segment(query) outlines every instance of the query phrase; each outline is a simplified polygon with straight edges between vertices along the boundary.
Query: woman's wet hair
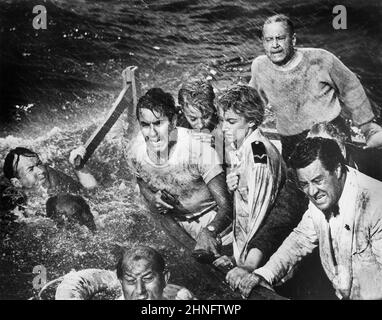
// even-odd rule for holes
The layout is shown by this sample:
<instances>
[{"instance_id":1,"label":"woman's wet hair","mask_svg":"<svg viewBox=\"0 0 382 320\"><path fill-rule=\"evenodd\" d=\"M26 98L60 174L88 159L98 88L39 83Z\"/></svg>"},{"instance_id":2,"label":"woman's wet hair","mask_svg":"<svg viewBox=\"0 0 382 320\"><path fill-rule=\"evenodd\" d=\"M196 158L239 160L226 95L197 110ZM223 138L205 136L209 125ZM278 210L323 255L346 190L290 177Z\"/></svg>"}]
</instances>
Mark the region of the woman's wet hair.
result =
<instances>
[{"instance_id":1,"label":"woman's wet hair","mask_svg":"<svg viewBox=\"0 0 382 320\"><path fill-rule=\"evenodd\" d=\"M216 113L216 109L214 105L215 94L212 86L209 81L199 80L194 80L187 82L183 83L178 93L178 103L182 109L188 105L188 104L192 104L194 108L198 109L202 114L211 113Z\"/></svg>"},{"instance_id":2,"label":"woman's wet hair","mask_svg":"<svg viewBox=\"0 0 382 320\"><path fill-rule=\"evenodd\" d=\"M246 122L253 122L256 129L263 122L264 114L264 106L262 101L260 97L255 89L246 85L236 85L223 93L219 98L217 103L219 108L225 112L231 110L237 114L245 118Z\"/></svg>"},{"instance_id":3,"label":"woman's wet hair","mask_svg":"<svg viewBox=\"0 0 382 320\"><path fill-rule=\"evenodd\" d=\"M180 116L179 120L180 126L186 126L185 123L188 124L187 120L182 117L185 108L190 105L194 108L198 110L203 115L212 115L210 122L210 130L214 129L218 123L217 109L214 104L215 94L212 86L210 82L206 80L197 79L199 80L193 80L183 83L180 88L178 94L178 103L180 107L179 112Z\"/></svg>"},{"instance_id":4,"label":"woman's wet hair","mask_svg":"<svg viewBox=\"0 0 382 320\"><path fill-rule=\"evenodd\" d=\"M16 178L17 178L17 170L19 159L20 156L29 157L35 157L39 158L38 154L26 148L22 147L17 147L14 149L10 150L5 159L3 168L4 176L9 179Z\"/></svg>"},{"instance_id":5,"label":"woman's wet hair","mask_svg":"<svg viewBox=\"0 0 382 320\"><path fill-rule=\"evenodd\" d=\"M167 117L171 121L177 112L174 99L170 93L166 92L159 88L152 88L147 91L139 100L137 104L136 111L136 116L139 121L140 111L142 109L147 109L151 111L155 115L159 118L162 115Z\"/></svg>"}]
</instances>

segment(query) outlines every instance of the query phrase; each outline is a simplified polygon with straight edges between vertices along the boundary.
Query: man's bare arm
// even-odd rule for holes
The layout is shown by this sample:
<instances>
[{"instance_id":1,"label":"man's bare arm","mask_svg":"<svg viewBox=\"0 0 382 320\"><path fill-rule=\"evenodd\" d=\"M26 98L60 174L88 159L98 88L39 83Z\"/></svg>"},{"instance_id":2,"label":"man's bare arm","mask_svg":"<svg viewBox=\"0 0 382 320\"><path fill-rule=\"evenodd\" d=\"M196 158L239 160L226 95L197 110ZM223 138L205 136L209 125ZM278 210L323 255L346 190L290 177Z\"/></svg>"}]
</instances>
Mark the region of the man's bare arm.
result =
<instances>
[{"instance_id":1,"label":"man's bare arm","mask_svg":"<svg viewBox=\"0 0 382 320\"><path fill-rule=\"evenodd\" d=\"M208 188L215 200L217 204L217 213L214 219L209 224L209 226L214 227L214 232L207 228L203 228L196 238L197 244L196 242L195 250L201 250L205 251L210 252L216 257L220 256L220 250L221 242L218 236L224 229L232 223L232 203L231 196L227 190L227 186L225 182L225 176L224 172L222 172L207 183Z\"/></svg>"},{"instance_id":2,"label":"man's bare arm","mask_svg":"<svg viewBox=\"0 0 382 320\"><path fill-rule=\"evenodd\" d=\"M211 193L217 204L217 213L213 221L209 225L215 227L216 232L219 233L232 223L233 213L232 197L228 191L225 179L225 174L222 172L211 180L207 185L209 190Z\"/></svg>"}]
</instances>

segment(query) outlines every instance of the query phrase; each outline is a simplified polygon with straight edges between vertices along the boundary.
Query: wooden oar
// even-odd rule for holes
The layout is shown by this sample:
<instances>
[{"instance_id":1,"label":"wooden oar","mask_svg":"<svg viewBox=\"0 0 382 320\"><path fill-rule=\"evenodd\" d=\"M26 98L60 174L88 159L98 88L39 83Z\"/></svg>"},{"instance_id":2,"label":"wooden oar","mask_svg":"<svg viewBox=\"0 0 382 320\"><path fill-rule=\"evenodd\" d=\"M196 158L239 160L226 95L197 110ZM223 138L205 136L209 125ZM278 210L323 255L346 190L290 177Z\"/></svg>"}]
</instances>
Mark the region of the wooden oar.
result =
<instances>
[{"instance_id":1,"label":"wooden oar","mask_svg":"<svg viewBox=\"0 0 382 320\"><path fill-rule=\"evenodd\" d=\"M195 240L169 215L163 215L151 212L150 212L152 216L172 239L174 243L191 254L195 246ZM231 296L235 299L242 299L241 295L237 291L233 292L229 285L225 281L225 276L228 269L218 268L210 264L198 263L201 270L207 277L210 281L214 282L215 286L224 292L231 292ZM253 289L248 299L251 300L287 300L287 298L280 296L276 292L260 286Z\"/></svg>"},{"instance_id":2,"label":"wooden oar","mask_svg":"<svg viewBox=\"0 0 382 320\"><path fill-rule=\"evenodd\" d=\"M133 107L135 107L137 103L136 85L135 78L135 72L138 68L135 66L130 66L123 70L122 74L123 82L123 88L118 97L113 104L106 118L98 127L90 137L87 141L84 146L86 150L85 156L82 158L78 156L75 160L75 167L77 170L82 168L94 152L95 150L118 119L123 112L130 104L126 96L127 91L131 88L131 92L133 104Z\"/></svg>"}]
</instances>

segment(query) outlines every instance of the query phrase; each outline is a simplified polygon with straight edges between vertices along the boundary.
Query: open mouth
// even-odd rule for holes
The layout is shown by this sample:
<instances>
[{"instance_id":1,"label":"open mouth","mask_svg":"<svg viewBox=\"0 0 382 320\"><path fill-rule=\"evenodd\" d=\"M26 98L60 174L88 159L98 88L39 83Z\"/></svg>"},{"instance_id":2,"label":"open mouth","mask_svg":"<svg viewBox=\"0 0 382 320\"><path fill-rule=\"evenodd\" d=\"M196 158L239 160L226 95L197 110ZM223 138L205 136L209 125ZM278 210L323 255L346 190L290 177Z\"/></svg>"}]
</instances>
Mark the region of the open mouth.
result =
<instances>
[{"instance_id":1,"label":"open mouth","mask_svg":"<svg viewBox=\"0 0 382 320\"><path fill-rule=\"evenodd\" d=\"M160 140L154 140L156 141L152 140L148 140L150 144L154 146L155 147L160 146L160 145L162 141Z\"/></svg>"},{"instance_id":2,"label":"open mouth","mask_svg":"<svg viewBox=\"0 0 382 320\"><path fill-rule=\"evenodd\" d=\"M314 199L316 203L321 203L325 201L326 197L324 194L320 194L316 196L315 195Z\"/></svg>"}]
</instances>

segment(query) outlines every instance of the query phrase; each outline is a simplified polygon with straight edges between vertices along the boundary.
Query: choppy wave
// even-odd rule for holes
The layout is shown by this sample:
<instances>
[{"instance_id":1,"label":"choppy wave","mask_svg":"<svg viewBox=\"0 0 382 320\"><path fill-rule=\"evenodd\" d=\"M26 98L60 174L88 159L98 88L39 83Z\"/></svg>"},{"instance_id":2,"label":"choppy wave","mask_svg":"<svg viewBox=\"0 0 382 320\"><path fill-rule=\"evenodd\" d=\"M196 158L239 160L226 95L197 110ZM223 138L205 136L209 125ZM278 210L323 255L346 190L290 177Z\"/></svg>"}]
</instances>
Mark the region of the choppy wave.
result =
<instances>
[{"instance_id":1,"label":"choppy wave","mask_svg":"<svg viewBox=\"0 0 382 320\"><path fill-rule=\"evenodd\" d=\"M381 29L381 5L379 0L359 1L352 0L340 1L348 10L348 30L335 31L332 27L332 9L339 1L331 0L298 1L286 0L271 1L161 0L98 1L92 0L44 0L48 16L48 29L36 31L32 27L32 8L42 1L16 0L1 0L0 4L1 30L0 35L1 105L2 135L12 132L24 133L25 130L37 134L48 126L81 123L108 107L120 88L121 70L128 65L138 65L142 91L152 86L160 86L175 94L182 80L196 76L211 76L216 82L217 87L223 87L235 82L248 80L251 59L263 52L258 36L262 21L267 15L277 12L287 13L295 20L299 44L303 46L323 47L335 53L353 70L357 73L373 99L382 105L382 95L378 90L382 83L381 74L382 66L380 33Z\"/></svg>"}]
</instances>

